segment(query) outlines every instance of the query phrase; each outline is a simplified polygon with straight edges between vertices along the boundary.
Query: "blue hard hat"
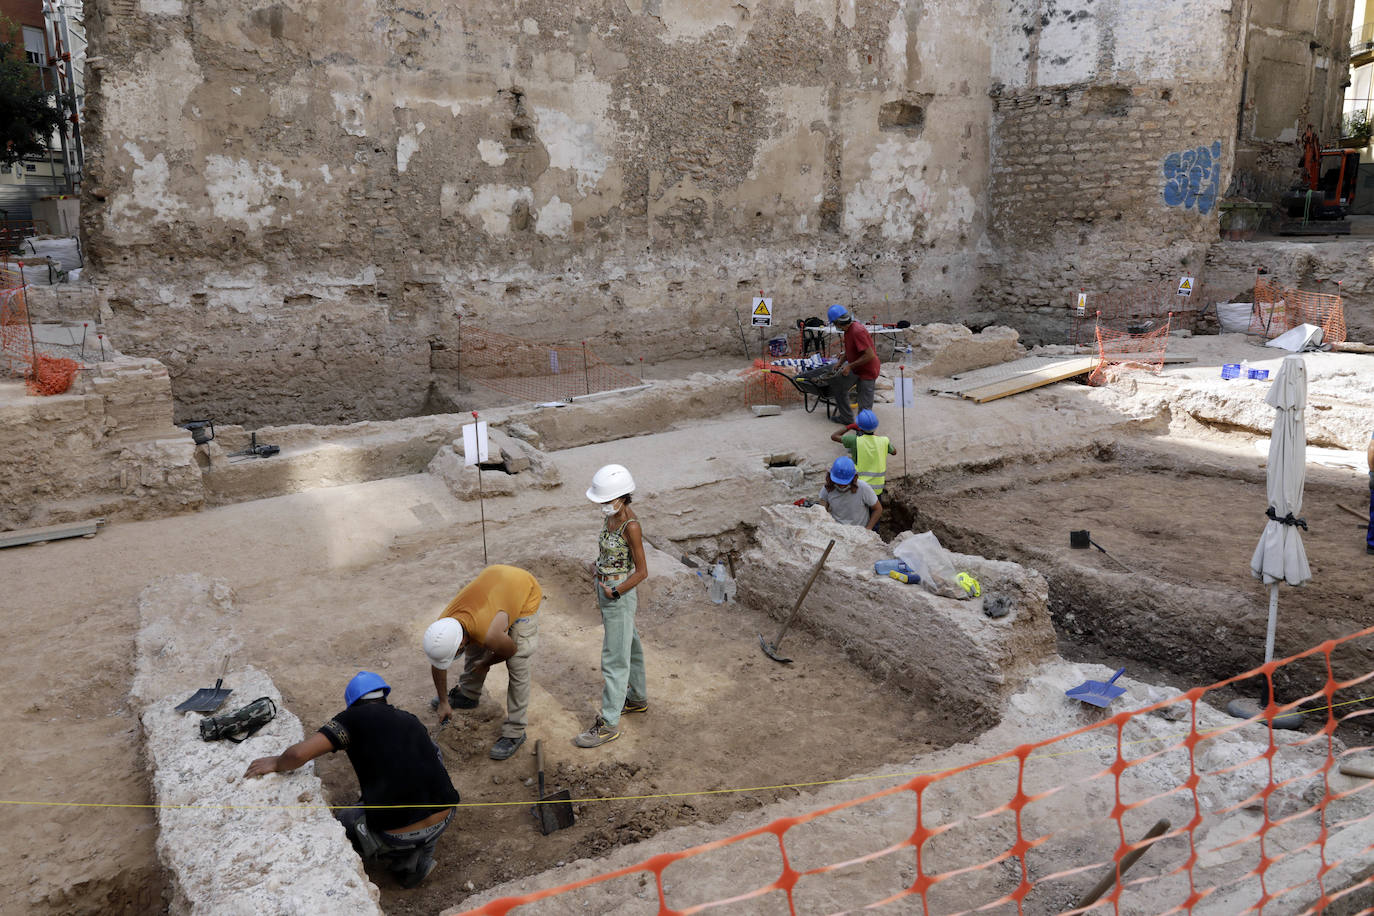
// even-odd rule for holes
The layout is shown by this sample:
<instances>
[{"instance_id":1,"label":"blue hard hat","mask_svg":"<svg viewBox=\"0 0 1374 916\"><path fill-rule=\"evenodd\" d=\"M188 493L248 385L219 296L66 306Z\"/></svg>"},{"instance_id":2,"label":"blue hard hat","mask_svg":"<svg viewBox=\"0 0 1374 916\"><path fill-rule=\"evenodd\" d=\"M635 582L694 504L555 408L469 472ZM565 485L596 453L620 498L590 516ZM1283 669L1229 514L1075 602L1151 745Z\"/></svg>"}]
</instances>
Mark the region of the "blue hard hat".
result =
<instances>
[{"instance_id":1,"label":"blue hard hat","mask_svg":"<svg viewBox=\"0 0 1374 916\"><path fill-rule=\"evenodd\" d=\"M838 485L847 485L853 481L857 473L854 461L847 456L842 456L833 463L829 475L832 482Z\"/></svg>"},{"instance_id":2,"label":"blue hard hat","mask_svg":"<svg viewBox=\"0 0 1374 916\"><path fill-rule=\"evenodd\" d=\"M839 304L835 304L830 306L827 312L827 320L831 322L847 321L851 320L849 311L843 306Z\"/></svg>"},{"instance_id":3,"label":"blue hard hat","mask_svg":"<svg viewBox=\"0 0 1374 916\"><path fill-rule=\"evenodd\" d=\"M350 707L359 699L369 693L379 689L383 691L383 697L390 693L391 688L380 675L365 671L361 671L349 681L345 691L346 706Z\"/></svg>"},{"instance_id":4,"label":"blue hard hat","mask_svg":"<svg viewBox=\"0 0 1374 916\"><path fill-rule=\"evenodd\" d=\"M871 410L865 409L858 412L856 419L856 423L859 428L866 432L873 432L878 428L879 422L875 414Z\"/></svg>"}]
</instances>

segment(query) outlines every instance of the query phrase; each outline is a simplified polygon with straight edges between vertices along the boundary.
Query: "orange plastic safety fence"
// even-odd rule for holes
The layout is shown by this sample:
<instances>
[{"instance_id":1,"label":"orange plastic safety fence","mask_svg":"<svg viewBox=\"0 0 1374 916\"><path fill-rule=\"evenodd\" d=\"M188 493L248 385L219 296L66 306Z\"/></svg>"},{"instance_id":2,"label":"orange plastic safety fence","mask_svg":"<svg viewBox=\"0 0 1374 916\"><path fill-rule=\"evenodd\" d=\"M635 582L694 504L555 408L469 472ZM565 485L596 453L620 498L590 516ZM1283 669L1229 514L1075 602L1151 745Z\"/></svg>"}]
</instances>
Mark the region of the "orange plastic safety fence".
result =
<instances>
[{"instance_id":1,"label":"orange plastic safety fence","mask_svg":"<svg viewBox=\"0 0 1374 916\"><path fill-rule=\"evenodd\" d=\"M35 358L33 371L26 377L27 388L33 393L39 395L54 395L66 393L81 366L74 360L68 358L52 357L40 354Z\"/></svg>"},{"instance_id":2,"label":"orange plastic safety fence","mask_svg":"<svg viewBox=\"0 0 1374 916\"><path fill-rule=\"evenodd\" d=\"M798 403L802 400L800 394L792 383L782 374L784 370L773 371L770 361L762 359L755 359L753 365L739 373L746 379L745 392L745 402L748 406L767 405L785 405Z\"/></svg>"},{"instance_id":3,"label":"orange plastic safety fence","mask_svg":"<svg viewBox=\"0 0 1374 916\"><path fill-rule=\"evenodd\" d=\"M1323 331L1323 342L1333 343L1343 342L1348 338L1341 295L1303 291L1280 285L1269 277L1260 276L1256 278L1249 332L1271 339L1299 325L1310 324L1321 327Z\"/></svg>"},{"instance_id":4,"label":"orange plastic safety fence","mask_svg":"<svg viewBox=\"0 0 1374 916\"><path fill-rule=\"evenodd\" d=\"M1076 298L1070 309L1069 343L1076 346L1090 346L1094 344L1094 327L1104 325L1119 331L1145 333L1170 316L1172 325L1188 327L1195 325L1199 314L1204 310L1211 294L1205 285L1195 284L1188 295L1180 295L1178 282L1161 281L1153 283L1145 283L1105 292L1084 291L1086 305L1079 309Z\"/></svg>"},{"instance_id":5,"label":"orange plastic safety fence","mask_svg":"<svg viewBox=\"0 0 1374 916\"><path fill-rule=\"evenodd\" d=\"M638 376L609 365L599 358L586 343L571 346L536 342L464 325L460 334L459 372L462 376L521 400L537 402L569 401L590 394L639 386L643 382Z\"/></svg>"},{"instance_id":6,"label":"orange plastic safety fence","mask_svg":"<svg viewBox=\"0 0 1374 916\"><path fill-rule=\"evenodd\" d=\"M1348 741L1367 740L1374 671L1343 679L1333 672L1371 659L1374 626L1217 683L1115 714L1054 737L1022 744L997 755L921 774L896 786L764 825L742 833L551 888L500 898L467 912L473 916L502 916L518 908L636 875L648 898L640 912L679 916L715 909L738 913L825 913L876 910L906 914L1031 913L1320 913L1341 900L1340 913L1370 914L1374 891L1374 781L1339 775L1340 767L1374 748ZM1305 677L1325 672L1323 687L1290 703L1269 702L1248 722L1218 713L1207 695L1246 684L1272 697L1291 666ZM1308 714L1307 731L1275 731L1275 719L1298 708ZM1094 902L1083 899L1097 877L1112 878L1106 892ZM555 911L590 912L591 900L571 898ZM1129 874L1122 873L1127 855L1149 850ZM728 888L728 896L703 900L707 874L713 894ZM635 912L633 899L621 896L616 911ZM624 890L624 883L597 892L608 896ZM1144 840L1149 823L1162 832Z\"/></svg>"},{"instance_id":7,"label":"orange plastic safety fence","mask_svg":"<svg viewBox=\"0 0 1374 916\"><path fill-rule=\"evenodd\" d=\"M1109 369L1114 366L1129 365L1157 372L1162 368L1166 356L1172 318L1171 314L1164 319L1163 325L1144 333L1132 333L1128 331L1120 331L1098 324L1095 329L1099 362L1088 379L1090 385L1101 385L1105 383Z\"/></svg>"},{"instance_id":8,"label":"orange plastic safety fence","mask_svg":"<svg viewBox=\"0 0 1374 916\"><path fill-rule=\"evenodd\" d=\"M23 287L4 285L0 287L0 359L4 360L6 374L12 376L26 376L33 372L35 360L32 334ZM0 283L7 283L12 275L5 271L0 271Z\"/></svg>"}]
</instances>

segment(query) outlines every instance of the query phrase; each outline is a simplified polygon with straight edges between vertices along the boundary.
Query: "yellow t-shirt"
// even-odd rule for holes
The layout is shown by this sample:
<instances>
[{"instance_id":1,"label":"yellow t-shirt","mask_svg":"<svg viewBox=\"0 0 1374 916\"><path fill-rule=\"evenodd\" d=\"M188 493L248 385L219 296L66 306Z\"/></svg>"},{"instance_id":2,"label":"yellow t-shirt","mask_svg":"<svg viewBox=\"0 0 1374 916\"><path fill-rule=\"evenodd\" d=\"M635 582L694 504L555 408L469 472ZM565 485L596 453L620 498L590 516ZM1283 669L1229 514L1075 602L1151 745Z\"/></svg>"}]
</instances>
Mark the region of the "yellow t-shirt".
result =
<instances>
[{"instance_id":1,"label":"yellow t-shirt","mask_svg":"<svg viewBox=\"0 0 1374 916\"><path fill-rule=\"evenodd\" d=\"M451 600L439 619L451 617L459 621L469 641L484 646L484 639L496 614L505 611L512 625L518 619L533 616L537 611L542 600L542 590L533 575L523 569L506 565L493 565L486 568Z\"/></svg>"}]
</instances>

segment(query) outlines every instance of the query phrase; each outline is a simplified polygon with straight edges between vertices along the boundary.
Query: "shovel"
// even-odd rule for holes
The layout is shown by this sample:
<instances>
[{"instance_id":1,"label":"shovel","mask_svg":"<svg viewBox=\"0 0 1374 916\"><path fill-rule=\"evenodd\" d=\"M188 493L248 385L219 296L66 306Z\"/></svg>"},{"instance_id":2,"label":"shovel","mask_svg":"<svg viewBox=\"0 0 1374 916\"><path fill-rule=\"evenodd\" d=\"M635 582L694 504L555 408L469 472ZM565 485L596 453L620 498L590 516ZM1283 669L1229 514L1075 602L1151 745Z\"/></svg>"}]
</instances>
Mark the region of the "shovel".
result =
<instances>
[{"instance_id":1,"label":"shovel","mask_svg":"<svg viewBox=\"0 0 1374 916\"><path fill-rule=\"evenodd\" d=\"M1128 572L1134 572L1090 538L1090 530L1071 530L1070 535L1070 544L1073 549L1085 549L1091 546L1097 549Z\"/></svg>"},{"instance_id":2,"label":"shovel","mask_svg":"<svg viewBox=\"0 0 1374 916\"><path fill-rule=\"evenodd\" d=\"M575 821L575 814L571 803L569 790L565 789L550 795L545 795L545 778L542 739L538 739L535 744L539 804L533 807L542 834L546 836L558 830L572 826Z\"/></svg>"},{"instance_id":3,"label":"shovel","mask_svg":"<svg viewBox=\"0 0 1374 916\"><path fill-rule=\"evenodd\" d=\"M1126 688L1115 686L1114 682L1124 674L1124 667L1117 670L1113 676L1106 682L1089 680L1064 692L1067 697L1100 707L1106 707L1116 698L1124 694Z\"/></svg>"},{"instance_id":4,"label":"shovel","mask_svg":"<svg viewBox=\"0 0 1374 916\"><path fill-rule=\"evenodd\" d=\"M221 673L213 688L201 688L175 707L175 711L191 711L205 713L213 712L221 707L232 692L232 688L221 688L230 656L226 655L223 662Z\"/></svg>"},{"instance_id":5,"label":"shovel","mask_svg":"<svg viewBox=\"0 0 1374 916\"><path fill-rule=\"evenodd\" d=\"M778 646L794 620L802 603L826 561L834 545L835 541L831 539L820 559L814 568L791 612L772 643L765 641L763 634L759 634L759 641L764 653L774 660L781 663L790 664L792 659L779 654Z\"/></svg>"}]
</instances>

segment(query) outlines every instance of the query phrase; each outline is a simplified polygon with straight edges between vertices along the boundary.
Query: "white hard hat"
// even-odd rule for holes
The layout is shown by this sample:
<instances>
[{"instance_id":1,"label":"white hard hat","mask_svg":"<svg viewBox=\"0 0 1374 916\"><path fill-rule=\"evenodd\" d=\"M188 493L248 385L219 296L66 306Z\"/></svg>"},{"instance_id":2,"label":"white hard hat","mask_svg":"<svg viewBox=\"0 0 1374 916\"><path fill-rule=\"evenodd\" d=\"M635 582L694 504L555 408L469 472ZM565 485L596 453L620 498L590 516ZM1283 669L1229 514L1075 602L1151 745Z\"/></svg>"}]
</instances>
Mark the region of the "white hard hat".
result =
<instances>
[{"instance_id":1,"label":"white hard hat","mask_svg":"<svg viewBox=\"0 0 1374 916\"><path fill-rule=\"evenodd\" d=\"M587 498L595 503L606 503L633 492L636 486L630 473L623 465L611 464L602 467L594 474L591 486L586 492Z\"/></svg>"},{"instance_id":2,"label":"white hard hat","mask_svg":"<svg viewBox=\"0 0 1374 916\"><path fill-rule=\"evenodd\" d=\"M462 626L456 619L447 617L436 621L427 628L423 641L424 651L433 667L443 671L451 666L463 644L464 634Z\"/></svg>"}]
</instances>

